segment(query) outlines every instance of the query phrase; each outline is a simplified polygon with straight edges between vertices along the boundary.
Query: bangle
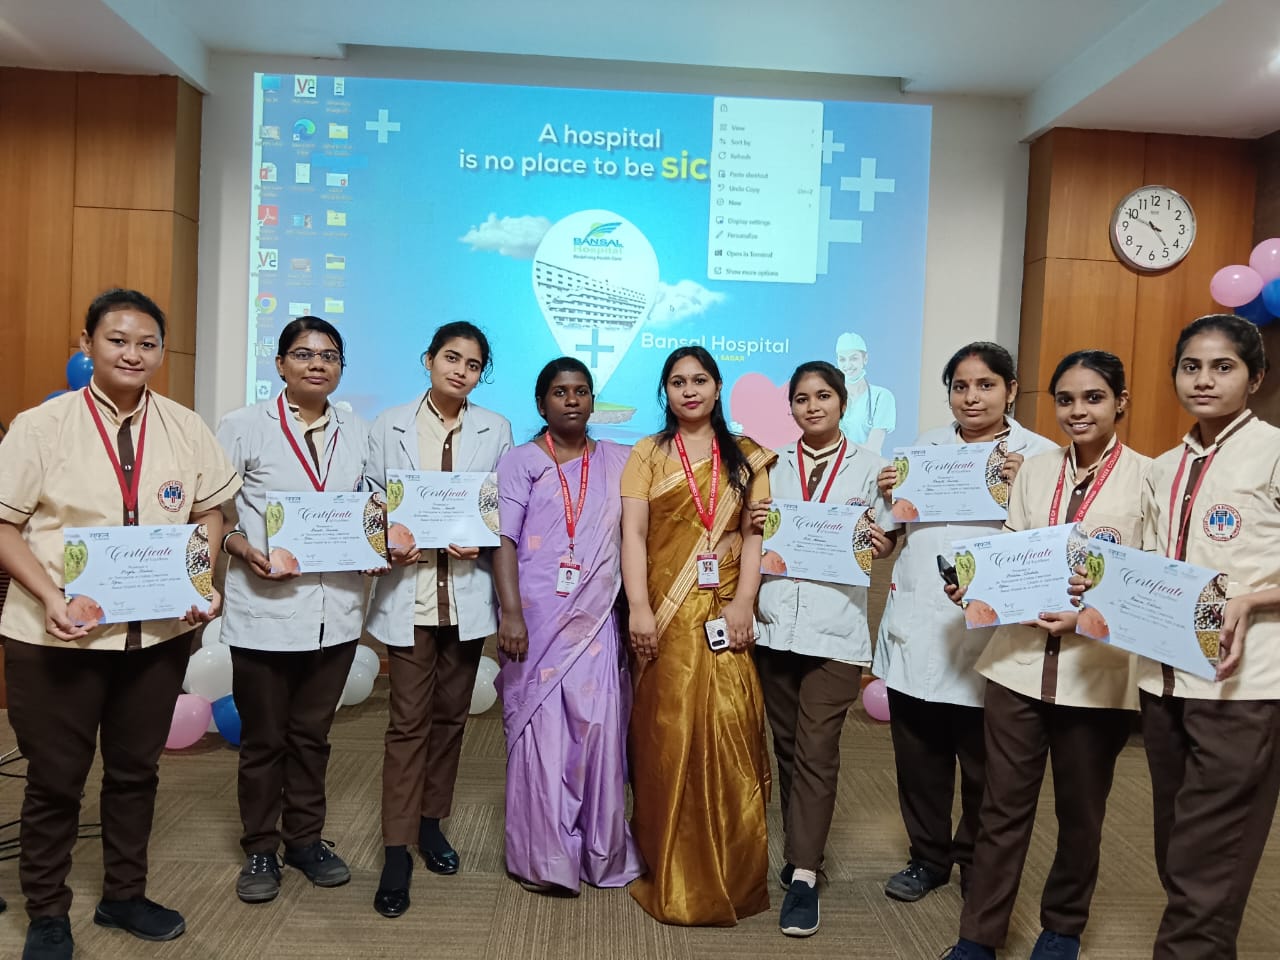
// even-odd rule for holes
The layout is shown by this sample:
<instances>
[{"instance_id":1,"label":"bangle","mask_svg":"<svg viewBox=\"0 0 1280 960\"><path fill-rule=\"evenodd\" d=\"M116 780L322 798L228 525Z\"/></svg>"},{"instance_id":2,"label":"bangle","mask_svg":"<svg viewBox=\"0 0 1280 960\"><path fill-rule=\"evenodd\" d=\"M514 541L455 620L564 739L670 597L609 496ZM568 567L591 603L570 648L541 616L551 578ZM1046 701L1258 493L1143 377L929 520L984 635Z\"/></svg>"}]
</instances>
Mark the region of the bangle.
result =
<instances>
[{"instance_id":1,"label":"bangle","mask_svg":"<svg viewBox=\"0 0 1280 960\"><path fill-rule=\"evenodd\" d=\"M227 552L227 544L231 538L238 535L247 538L247 536L242 529L237 528L225 534L222 540L221 546L222 552Z\"/></svg>"}]
</instances>

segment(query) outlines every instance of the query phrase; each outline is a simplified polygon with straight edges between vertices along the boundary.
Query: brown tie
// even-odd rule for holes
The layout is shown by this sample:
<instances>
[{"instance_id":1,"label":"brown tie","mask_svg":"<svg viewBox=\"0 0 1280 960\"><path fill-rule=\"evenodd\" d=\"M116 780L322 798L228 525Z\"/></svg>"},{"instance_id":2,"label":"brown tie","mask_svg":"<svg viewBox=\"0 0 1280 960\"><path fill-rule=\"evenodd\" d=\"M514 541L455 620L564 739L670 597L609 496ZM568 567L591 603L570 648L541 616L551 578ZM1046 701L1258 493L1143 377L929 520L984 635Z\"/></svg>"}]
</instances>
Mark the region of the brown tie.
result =
<instances>
[{"instance_id":1,"label":"brown tie","mask_svg":"<svg viewBox=\"0 0 1280 960\"><path fill-rule=\"evenodd\" d=\"M118 455L122 472L131 489L137 491L137 481L133 474L135 463L135 455L131 432L132 417L127 417L122 423L117 434ZM141 649L141 635L142 625L140 621L132 621L128 623L125 650ZM130 510L125 506L123 524L127 526L137 526L139 521L137 512Z\"/></svg>"}]
</instances>

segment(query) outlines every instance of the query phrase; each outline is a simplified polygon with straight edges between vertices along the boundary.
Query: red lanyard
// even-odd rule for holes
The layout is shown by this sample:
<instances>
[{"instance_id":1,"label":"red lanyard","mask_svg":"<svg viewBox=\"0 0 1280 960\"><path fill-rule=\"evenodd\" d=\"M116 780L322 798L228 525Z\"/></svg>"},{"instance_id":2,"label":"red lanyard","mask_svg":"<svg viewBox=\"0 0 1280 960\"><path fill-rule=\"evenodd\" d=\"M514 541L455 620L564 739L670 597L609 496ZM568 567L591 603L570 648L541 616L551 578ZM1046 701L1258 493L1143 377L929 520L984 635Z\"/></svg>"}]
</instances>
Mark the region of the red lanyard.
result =
<instances>
[{"instance_id":1,"label":"red lanyard","mask_svg":"<svg viewBox=\"0 0 1280 960\"><path fill-rule=\"evenodd\" d=\"M1076 523L1082 520L1113 470L1124 446L1117 442L1099 470L1085 497L1073 517L1069 518L1068 522ZM1064 456L1049 515L1049 525L1057 525L1062 496L1064 491L1066 472L1070 455L1070 451Z\"/></svg>"},{"instance_id":2,"label":"red lanyard","mask_svg":"<svg viewBox=\"0 0 1280 960\"><path fill-rule=\"evenodd\" d=\"M149 405L149 393L145 398L137 448L129 478L127 478L117 455L116 448L106 430L88 387L84 387L83 394L116 475L126 511L126 526L138 526L138 488L143 460Z\"/></svg>"},{"instance_id":3,"label":"red lanyard","mask_svg":"<svg viewBox=\"0 0 1280 960\"><path fill-rule=\"evenodd\" d=\"M1184 512L1189 517L1201 486L1217 453L1220 448L1216 446L1209 454L1187 499L1185 511L1178 510L1178 493L1190 453L1189 448L1184 445L1183 454L1176 472L1170 494L1169 516L1169 525L1167 535L1166 550L1172 543L1175 552L1165 554L1176 559L1184 559L1186 525L1183 521ZM1178 534L1175 542L1173 533L1176 516L1178 524Z\"/></svg>"},{"instance_id":4,"label":"red lanyard","mask_svg":"<svg viewBox=\"0 0 1280 960\"><path fill-rule=\"evenodd\" d=\"M580 476L580 487L576 510L574 508L567 480L557 458L552 436L549 431L545 435L548 449L555 464L561 488L565 514L566 527L569 539L569 559L573 559L575 544L576 527L582 516L588 486L589 466L589 448L584 446Z\"/></svg>"},{"instance_id":5,"label":"red lanyard","mask_svg":"<svg viewBox=\"0 0 1280 960\"><path fill-rule=\"evenodd\" d=\"M709 550L711 546L711 534L713 529L719 490L719 479L721 462L718 442L713 436L712 443L712 472L708 502L705 509L682 438L677 431L674 440L691 493L700 519L707 532Z\"/></svg>"},{"instance_id":6,"label":"red lanyard","mask_svg":"<svg viewBox=\"0 0 1280 960\"><path fill-rule=\"evenodd\" d=\"M288 425L289 415L286 411L283 390L278 396L277 405L282 430L297 459L302 466L314 489L318 492L324 492L336 449L336 445L339 429L335 430L327 446L330 448L323 477L318 477L311 467L310 461L303 453L299 444Z\"/></svg>"},{"instance_id":7,"label":"red lanyard","mask_svg":"<svg viewBox=\"0 0 1280 960\"><path fill-rule=\"evenodd\" d=\"M819 499L820 504L825 502L834 482L835 477L841 465L847 449L847 439L844 439L832 465L827 481ZM810 501L809 483L804 466L803 441L797 441L796 450L798 470L801 483L801 490L803 498L806 502Z\"/></svg>"}]
</instances>

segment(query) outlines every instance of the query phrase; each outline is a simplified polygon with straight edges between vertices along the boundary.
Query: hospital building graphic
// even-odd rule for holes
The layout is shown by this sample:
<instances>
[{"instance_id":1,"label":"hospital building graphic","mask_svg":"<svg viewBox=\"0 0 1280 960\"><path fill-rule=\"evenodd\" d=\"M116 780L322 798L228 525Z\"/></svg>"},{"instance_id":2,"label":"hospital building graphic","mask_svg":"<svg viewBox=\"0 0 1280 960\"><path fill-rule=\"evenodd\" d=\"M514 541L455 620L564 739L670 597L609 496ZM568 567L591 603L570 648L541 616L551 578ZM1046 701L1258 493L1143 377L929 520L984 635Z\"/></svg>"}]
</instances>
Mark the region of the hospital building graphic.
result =
<instances>
[{"instance_id":1,"label":"hospital building graphic","mask_svg":"<svg viewBox=\"0 0 1280 960\"><path fill-rule=\"evenodd\" d=\"M597 278L541 260L534 260L534 287L548 321L558 326L571 329L602 327L608 329L629 330L643 319L647 306L647 296L640 291Z\"/></svg>"}]
</instances>

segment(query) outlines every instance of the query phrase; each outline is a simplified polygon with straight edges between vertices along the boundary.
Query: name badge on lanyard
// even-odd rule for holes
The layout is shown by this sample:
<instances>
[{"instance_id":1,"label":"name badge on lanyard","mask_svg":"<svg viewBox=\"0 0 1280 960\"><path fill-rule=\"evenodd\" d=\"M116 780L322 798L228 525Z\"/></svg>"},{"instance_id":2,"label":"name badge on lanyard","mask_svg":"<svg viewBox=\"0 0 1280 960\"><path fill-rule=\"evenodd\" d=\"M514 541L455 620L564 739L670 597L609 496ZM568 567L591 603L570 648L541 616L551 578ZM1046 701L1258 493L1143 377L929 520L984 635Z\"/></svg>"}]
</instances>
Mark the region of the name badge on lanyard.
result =
<instances>
[{"instance_id":1,"label":"name badge on lanyard","mask_svg":"<svg viewBox=\"0 0 1280 960\"><path fill-rule=\"evenodd\" d=\"M557 576L556 596L566 597L572 594L580 584L582 576L582 566L574 560L576 529L581 519L588 485L590 456L589 446L584 447L580 476L580 486L576 509L572 501L568 483L557 457L551 432L545 434L548 449L555 465L561 489L565 515L566 529L569 541L569 556L560 560Z\"/></svg>"},{"instance_id":2,"label":"name badge on lanyard","mask_svg":"<svg viewBox=\"0 0 1280 960\"><path fill-rule=\"evenodd\" d=\"M116 476L123 501L126 526L137 526L139 522L138 504L140 499L138 493L142 467L149 410L149 392L145 398L137 448L132 466L123 467L90 394L89 388L85 387L82 392Z\"/></svg>"},{"instance_id":3,"label":"name badge on lanyard","mask_svg":"<svg viewBox=\"0 0 1280 960\"><path fill-rule=\"evenodd\" d=\"M713 551L711 539L719 493L720 453L717 439L712 438L712 471L708 501L704 504L681 436L677 431L674 440L695 506L707 536L707 552L698 554L696 558L697 578L698 587L702 589L714 589L720 586L718 558Z\"/></svg>"}]
</instances>

